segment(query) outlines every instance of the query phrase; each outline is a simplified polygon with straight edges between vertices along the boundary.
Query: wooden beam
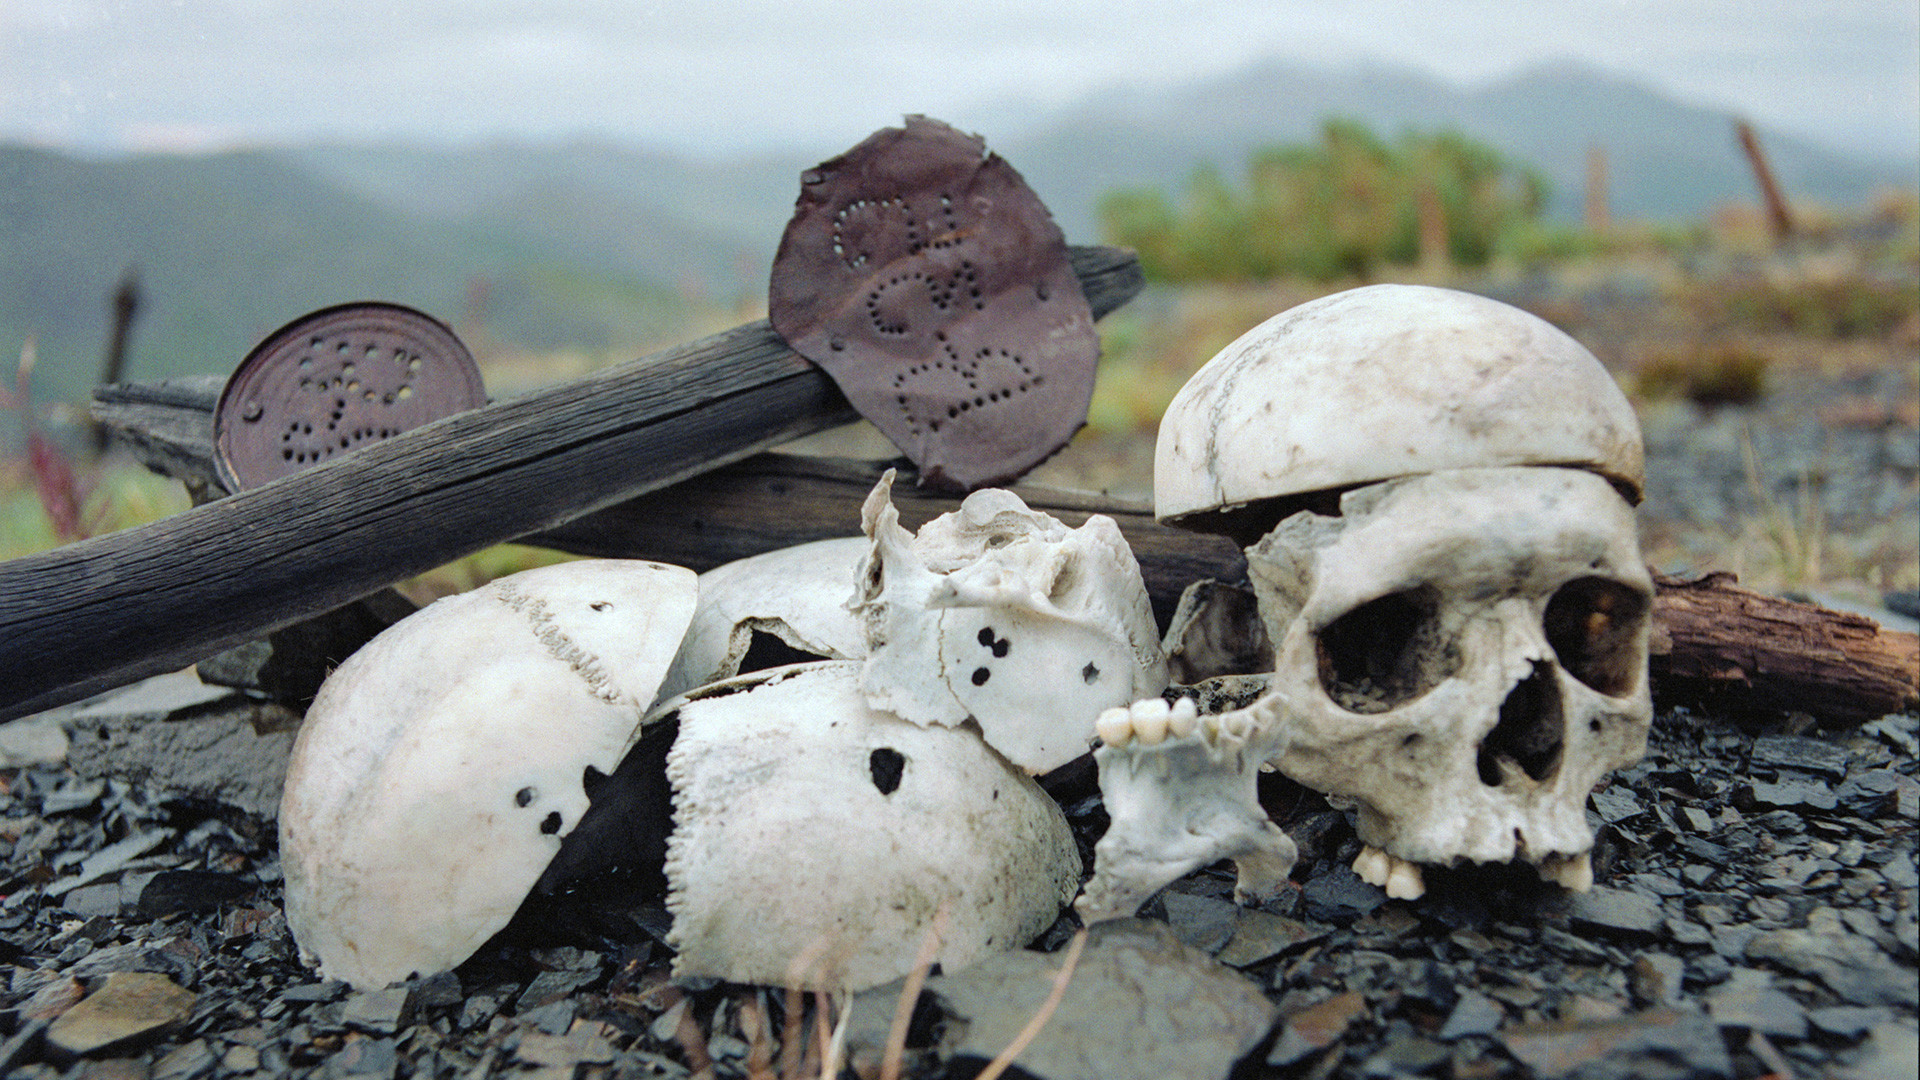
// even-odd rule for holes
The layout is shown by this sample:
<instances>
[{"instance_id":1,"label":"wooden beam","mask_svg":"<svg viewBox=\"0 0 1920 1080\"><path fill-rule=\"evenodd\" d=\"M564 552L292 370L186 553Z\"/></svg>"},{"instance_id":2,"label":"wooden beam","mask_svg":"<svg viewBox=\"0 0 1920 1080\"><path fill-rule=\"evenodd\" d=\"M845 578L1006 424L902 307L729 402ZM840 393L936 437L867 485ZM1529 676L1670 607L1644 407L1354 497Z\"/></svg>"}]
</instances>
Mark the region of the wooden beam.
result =
<instances>
[{"instance_id":1,"label":"wooden beam","mask_svg":"<svg viewBox=\"0 0 1920 1080\"><path fill-rule=\"evenodd\" d=\"M516 539L857 417L830 379L760 321L534 394L458 414L255 489L201 505L165 520L0 564L0 720L14 718L190 663L496 543ZM1143 279L1130 251L1077 247L1073 262L1096 318L1122 305L1137 292Z\"/></svg>"}]
</instances>

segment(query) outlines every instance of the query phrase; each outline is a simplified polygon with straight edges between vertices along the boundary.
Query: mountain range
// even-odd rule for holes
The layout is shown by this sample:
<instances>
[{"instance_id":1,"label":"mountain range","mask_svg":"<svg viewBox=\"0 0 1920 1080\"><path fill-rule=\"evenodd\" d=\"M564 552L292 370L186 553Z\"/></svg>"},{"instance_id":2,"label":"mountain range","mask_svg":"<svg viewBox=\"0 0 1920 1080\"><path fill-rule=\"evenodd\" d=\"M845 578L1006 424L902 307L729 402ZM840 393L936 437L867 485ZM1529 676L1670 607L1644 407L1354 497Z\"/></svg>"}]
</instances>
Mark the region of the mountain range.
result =
<instances>
[{"instance_id":1,"label":"mountain range","mask_svg":"<svg viewBox=\"0 0 1920 1080\"><path fill-rule=\"evenodd\" d=\"M520 348L616 351L687 335L694 301L729 307L756 303L804 169L845 147L703 162L637 147L581 140L460 146L340 145L248 149L193 156L82 157L25 145L0 145L0 345L12 351L30 335L38 342L41 397L81 398L94 378L107 328L107 296L126 269L137 268L145 301L135 330L129 378L231 369L259 337L305 311L355 298L405 302ZM1370 67L1326 71L1270 60L1220 78L1155 90L1119 85L1060 110L1038 113L1014 105L983 110L973 128L1028 178L1073 242L1098 242L1097 202L1106 192L1135 186L1178 190L1202 163L1235 177L1253 149L1310 140L1329 116L1358 118L1388 137L1403 129L1460 131L1540 170L1553 185L1549 214L1569 220L1579 213L1589 147L1604 147L1610 164L1610 203L1616 219L1695 219L1726 202L1754 200L1754 180L1734 140L1732 116L1593 69L1566 63L1472 90L1406 70ZM1883 188L1920 184L1916 161L1867 161L1761 128L1760 132L1783 187L1794 199L1857 207Z\"/></svg>"}]
</instances>

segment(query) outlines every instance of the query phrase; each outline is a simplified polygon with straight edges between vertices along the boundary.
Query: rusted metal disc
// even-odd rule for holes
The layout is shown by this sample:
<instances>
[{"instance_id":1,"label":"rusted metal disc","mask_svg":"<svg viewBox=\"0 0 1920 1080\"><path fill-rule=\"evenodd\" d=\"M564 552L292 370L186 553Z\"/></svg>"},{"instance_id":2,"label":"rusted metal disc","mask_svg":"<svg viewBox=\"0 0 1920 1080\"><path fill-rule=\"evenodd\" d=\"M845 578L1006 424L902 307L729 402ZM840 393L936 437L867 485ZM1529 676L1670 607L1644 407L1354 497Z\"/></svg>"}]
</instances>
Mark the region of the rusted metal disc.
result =
<instances>
[{"instance_id":1,"label":"rusted metal disc","mask_svg":"<svg viewBox=\"0 0 1920 1080\"><path fill-rule=\"evenodd\" d=\"M809 170L773 266L769 295L770 322L790 346L826 370L857 410L880 429L919 467L923 484L970 489L1015 478L1059 449L1085 421L1099 355L1092 314L1072 270L1063 234L1017 172L976 138L917 115L900 128L882 129L842 156Z\"/></svg>"},{"instance_id":2,"label":"rusted metal disc","mask_svg":"<svg viewBox=\"0 0 1920 1080\"><path fill-rule=\"evenodd\" d=\"M486 403L482 378L469 352L448 327L432 317L400 305L370 302L329 307L295 320L266 338L249 354L226 383L215 413L216 462L222 480L232 492L251 488L426 423Z\"/></svg>"}]
</instances>

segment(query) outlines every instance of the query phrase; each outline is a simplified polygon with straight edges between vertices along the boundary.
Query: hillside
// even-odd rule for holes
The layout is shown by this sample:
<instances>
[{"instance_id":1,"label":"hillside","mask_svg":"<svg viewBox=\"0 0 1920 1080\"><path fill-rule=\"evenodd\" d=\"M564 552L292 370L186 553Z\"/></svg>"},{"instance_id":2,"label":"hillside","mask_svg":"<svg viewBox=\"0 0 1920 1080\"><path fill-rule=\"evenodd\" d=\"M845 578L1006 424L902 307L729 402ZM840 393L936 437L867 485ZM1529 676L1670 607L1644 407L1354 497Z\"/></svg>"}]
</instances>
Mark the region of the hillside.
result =
<instances>
[{"instance_id":1,"label":"hillside","mask_svg":"<svg viewBox=\"0 0 1920 1080\"><path fill-rule=\"evenodd\" d=\"M309 309L361 297L409 303L464 326L477 316L495 341L530 349L616 350L682 335L691 299L729 307L758 298L803 168L843 150L699 162L633 147L578 140L545 144L504 142L449 148L365 144L100 160L0 145L0 347L11 353L29 333L39 337L43 397L83 397L97 370L110 289L127 266L139 267L146 300L135 335L131 377L230 369L262 334ZM980 110L975 129L1029 178L1073 242L1098 242L1097 200L1116 187L1179 187L1202 161L1235 175L1254 148L1312 139L1326 116L1353 116L1381 130L1456 128L1542 169L1554 185L1551 213L1570 218L1580 207L1587 147L1607 147L1614 214L1621 219L1695 218L1728 201L1751 201L1754 183L1733 141L1730 117L1588 68L1566 64L1471 90L1398 68L1323 70L1269 61L1224 77L1156 91L1120 86L1053 113L1006 107ZM1886 184L1914 184L1915 164L1859 162L1761 128L1784 187L1794 199L1857 206Z\"/></svg>"}]
</instances>

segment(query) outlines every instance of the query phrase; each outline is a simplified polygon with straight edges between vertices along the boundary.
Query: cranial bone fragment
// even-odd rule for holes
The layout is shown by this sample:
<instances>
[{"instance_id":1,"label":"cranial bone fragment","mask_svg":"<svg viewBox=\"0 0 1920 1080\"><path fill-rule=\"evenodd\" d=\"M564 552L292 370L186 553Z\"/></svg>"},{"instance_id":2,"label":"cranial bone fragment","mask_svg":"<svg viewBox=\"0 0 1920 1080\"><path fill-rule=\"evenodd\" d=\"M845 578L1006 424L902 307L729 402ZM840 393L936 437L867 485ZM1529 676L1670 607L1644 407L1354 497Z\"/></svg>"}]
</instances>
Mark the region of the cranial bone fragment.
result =
<instances>
[{"instance_id":1,"label":"cranial bone fragment","mask_svg":"<svg viewBox=\"0 0 1920 1080\"><path fill-rule=\"evenodd\" d=\"M1578 889L1591 882L1585 798L1601 776L1641 756L1652 717L1646 666L1652 586L1639 552L1631 509L1607 481L1589 472L1556 467L1456 470L1362 487L1343 496L1338 518L1304 511L1287 519L1248 552L1249 570L1276 654L1269 691L1286 699L1291 737L1277 761L1284 773L1356 810L1363 851L1355 871L1400 895L1420 895L1418 864L1526 860L1551 879Z\"/></svg>"},{"instance_id":2,"label":"cranial bone fragment","mask_svg":"<svg viewBox=\"0 0 1920 1080\"><path fill-rule=\"evenodd\" d=\"M761 672L704 688L661 709L677 713L681 731L668 759L676 825L668 845L667 871L676 974L710 976L738 982L860 989L896 978L910 969L930 921L944 904L950 916L937 960L951 970L994 951L1021 947L1052 924L1078 884L1080 861L1062 812L1031 778L1012 768L970 729L915 725L868 706L859 689L859 663L828 661Z\"/></svg>"},{"instance_id":3,"label":"cranial bone fragment","mask_svg":"<svg viewBox=\"0 0 1920 1080\"><path fill-rule=\"evenodd\" d=\"M956 725L975 720L988 744L1020 767L1042 773L1085 754L1101 711L1158 694L1165 684L1165 663L1139 566L1112 519L1095 514L1076 530L1029 508L1013 493L989 488L966 497L959 510L929 521L915 536L902 527L890 498L891 472L869 494L862 521L871 543L854 604L867 629L868 655L860 683L869 703L918 724Z\"/></svg>"},{"instance_id":4,"label":"cranial bone fragment","mask_svg":"<svg viewBox=\"0 0 1920 1080\"><path fill-rule=\"evenodd\" d=\"M1636 416L1606 369L1572 337L1528 312L1473 294L1424 286L1385 284L1347 290L1282 312L1244 334L1205 364L1178 392L1163 416L1155 459L1155 513L1160 519L1213 528L1207 518L1265 500L1332 491L1391 478L1453 469L1525 465L1564 465L1600 473L1637 501L1644 480L1644 458ZM1278 518L1272 517L1247 538L1257 537Z\"/></svg>"},{"instance_id":5,"label":"cranial bone fragment","mask_svg":"<svg viewBox=\"0 0 1920 1080\"><path fill-rule=\"evenodd\" d=\"M1256 781L1261 765L1285 746L1284 699L1269 693L1247 708L1200 716L1192 699L1150 699L1102 713L1097 725L1102 744L1095 752L1101 790L1112 823L1095 847L1095 871L1076 907L1087 922L1128 917L1159 888L1193 870L1224 858L1235 859L1239 875L1234 898L1248 905L1276 897L1298 855L1293 841L1271 821L1257 800Z\"/></svg>"},{"instance_id":6,"label":"cranial bone fragment","mask_svg":"<svg viewBox=\"0 0 1920 1080\"><path fill-rule=\"evenodd\" d=\"M661 701L737 674L756 633L770 634L793 650L823 659L861 659L866 653L864 626L847 607L859 569L870 543L859 536L806 543L726 563L700 575L698 605L679 652L657 695Z\"/></svg>"},{"instance_id":7,"label":"cranial bone fragment","mask_svg":"<svg viewBox=\"0 0 1920 1080\"><path fill-rule=\"evenodd\" d=\"M596 560L530 570L433 603L384 631L332 672L309 709L289 764L279 821L288 924L304 955L316 960L323 975L366 988L455 966L506 924L588 806L583 781L590 770L611 773L672 658L694 606L695 575L681 568L636 561Z\"/></svg>"}]
</instances>

